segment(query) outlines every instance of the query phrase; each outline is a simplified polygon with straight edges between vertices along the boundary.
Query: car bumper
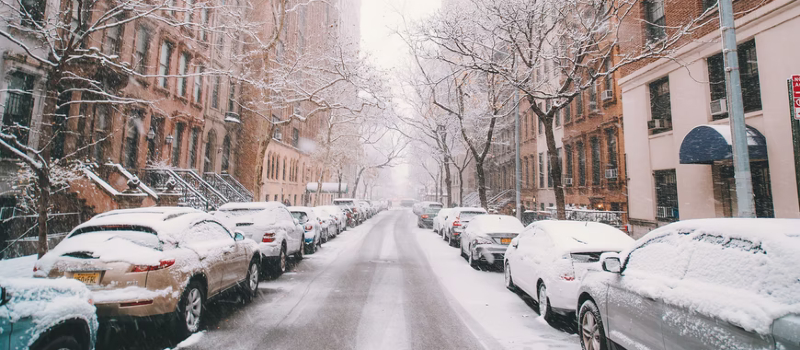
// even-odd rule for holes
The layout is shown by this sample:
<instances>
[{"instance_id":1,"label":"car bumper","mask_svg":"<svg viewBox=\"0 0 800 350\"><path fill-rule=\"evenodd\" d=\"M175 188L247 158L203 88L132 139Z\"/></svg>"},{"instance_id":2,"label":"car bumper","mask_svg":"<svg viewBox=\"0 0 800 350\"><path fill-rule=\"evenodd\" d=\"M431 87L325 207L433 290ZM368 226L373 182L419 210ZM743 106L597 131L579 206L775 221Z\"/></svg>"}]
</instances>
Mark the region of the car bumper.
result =
<instances>
[{"instance_id":1,"label":"car bumper","mask_svg":"<svg viewBox=\"0 0 800 350\"><path fill-rule=\"evenodd\" d=\"M473 247L472 255L473 253L473 259L474 259L491 264L502 264L504 260L504 256L507 249L507 245L491 244L481 244Z\"/></svg>"},{"instance_id":2,"label":"car bumper","mask_svg":"<svg viewBox=\"0 0 800 350\"><path fill-rule=\"evenodd\" d=\"M262 257L278 257L280 254L280 244L277 242L265 243L261 242L263 243L259 243L259 250L261 253Z\"/></svg>"},{"instance_id":3,"label":"car bumper","mask_svg":"<svg viewBox=\"0 0 800 350\"><path fill-rule=\"evenodd\" d=\"M560 281L546 285L548 298L550 301L551 307L555 312L563 314L571 313L576 311L576 306L578 302L578 291L580 287L580 281L574 280L576 281Z\"/></svg>"},{"instance_id":4,"label":"car bumper","mask_svg":"<svg viewBox=\"0 0 800 350\"><path fill-rule=\"evenodd\" d=\"M180 292L176 291L164 296L140 299L131 298L130 300L122 300L110 302L95 303L96 313L100 319L110 319L132 317L146 318L164 314L170 314L175 311L180 297ZM152 299L152 303L144 305L136 305L132 306L124 304L148 301Z\"/></svg>"}]
</instances>

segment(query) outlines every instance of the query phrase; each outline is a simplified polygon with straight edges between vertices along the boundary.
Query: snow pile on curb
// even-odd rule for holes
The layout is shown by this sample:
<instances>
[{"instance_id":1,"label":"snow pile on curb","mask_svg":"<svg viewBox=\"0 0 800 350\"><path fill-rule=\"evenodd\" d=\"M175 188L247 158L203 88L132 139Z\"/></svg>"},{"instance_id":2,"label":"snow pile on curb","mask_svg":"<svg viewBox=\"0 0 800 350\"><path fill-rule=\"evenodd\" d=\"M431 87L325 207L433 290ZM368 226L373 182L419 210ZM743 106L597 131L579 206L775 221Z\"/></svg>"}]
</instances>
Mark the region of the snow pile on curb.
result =
<instances>
[{"instance_id":1,"label":"snow pile on curb","mask_svg":"<svg viewBox=\"0 0 800 350\"><path fill-rule=\"evenodd\" d=\"M34 254L17 258L2 260L0 260L0 277L15 278L32 277L33 271L33 267L37 260L37 255Z\"/></svg>"}]
</instances>

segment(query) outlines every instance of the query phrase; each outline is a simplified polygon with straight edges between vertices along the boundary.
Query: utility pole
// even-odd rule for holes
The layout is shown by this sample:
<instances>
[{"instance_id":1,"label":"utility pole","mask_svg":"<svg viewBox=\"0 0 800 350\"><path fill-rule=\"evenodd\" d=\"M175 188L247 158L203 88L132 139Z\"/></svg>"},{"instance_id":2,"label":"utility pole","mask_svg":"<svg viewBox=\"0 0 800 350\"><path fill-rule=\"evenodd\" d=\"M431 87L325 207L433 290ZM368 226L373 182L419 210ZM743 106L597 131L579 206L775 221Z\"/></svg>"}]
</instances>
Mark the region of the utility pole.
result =
<instances>
[{"instance_id":1,"label":"utility pole","mask_svg":"<svg viewBox=\"0 0 800 350\"><path fill-rule=\"evenodd\" d=\"M719 0L720 25L723 45L723 56L725 64L725 70L728 104L730 112L729 119L732 138L732 145L737 203L737 216L748 218L755 217L753 193L746 127L744 116L737 48L732 0Z\"/></svg>"},{"instance_id":2,"label":"utility pole","mask_svg":"<svg viewBox=\"0 0 800 350\"><path fill-rule=\"evenodd\" d=\"M515 89L514 99L515 103L515 130L514 134L515 138L515 190L516 212L516 216L518 220L522 221L521 202L521 172L520 149L520 120L519 97L519 90Z\"/></svg>"}]
</instances>

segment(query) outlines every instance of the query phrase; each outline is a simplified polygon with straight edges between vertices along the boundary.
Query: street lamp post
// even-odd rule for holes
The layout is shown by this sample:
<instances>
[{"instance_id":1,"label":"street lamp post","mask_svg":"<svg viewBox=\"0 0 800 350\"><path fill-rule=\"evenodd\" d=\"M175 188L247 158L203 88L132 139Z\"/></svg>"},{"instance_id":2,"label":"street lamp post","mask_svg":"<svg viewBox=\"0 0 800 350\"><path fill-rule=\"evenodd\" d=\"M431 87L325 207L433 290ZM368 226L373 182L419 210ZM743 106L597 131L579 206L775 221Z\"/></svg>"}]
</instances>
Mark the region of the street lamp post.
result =
<instances>
[{"instance_id":1,"label":"street lamp post","mask_svg":"<svg viewBox=\"0 0 800 350\"><path fill-rule=\"evenodd\" d=\"M514 99L515 101L515 130L514 134L515 138L515 188L516 216L518 220L522 221L521 202L521 183L520 179L521 175L520 146L520 120L519 97L519 90L515 89Z\"/></svg>"}]
</instances>

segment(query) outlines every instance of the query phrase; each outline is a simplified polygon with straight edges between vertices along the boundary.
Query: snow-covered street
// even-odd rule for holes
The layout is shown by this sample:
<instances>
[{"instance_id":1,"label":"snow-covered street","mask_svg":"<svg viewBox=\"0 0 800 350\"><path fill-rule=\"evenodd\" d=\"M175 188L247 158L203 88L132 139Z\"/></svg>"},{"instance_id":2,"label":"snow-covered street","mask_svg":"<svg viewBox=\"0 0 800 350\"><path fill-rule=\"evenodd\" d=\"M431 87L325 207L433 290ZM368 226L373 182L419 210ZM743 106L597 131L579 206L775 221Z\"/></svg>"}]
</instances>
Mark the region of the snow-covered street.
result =
<instances>
[{"instance_id":1,"label":"snow-covered street","mask_svg":"<svg viewBox=\"0 0 800 350\"><path fill-rule=\"evenodd\" d=\"M276 279L260 282L258 297L250 304L242 304L233 296L211 303L207 310L206 331L186 341L171 338L157 327L146 325L139 328L124 326L119 330L101 331L98 349L158 349L171 348L194 349L462 349L576 349L580 347L578 337L570 332L571 325L566 324L558 330L545 323L534 310L531 302L505 289L502 272L473 270L458 254L458 250L450 247L430 230L416 228L413 214L408 210L390 210L380 214L355 229L350 229L326 244L315 255L309 255L289 272Z\"/></svg>"}]
</instances>

